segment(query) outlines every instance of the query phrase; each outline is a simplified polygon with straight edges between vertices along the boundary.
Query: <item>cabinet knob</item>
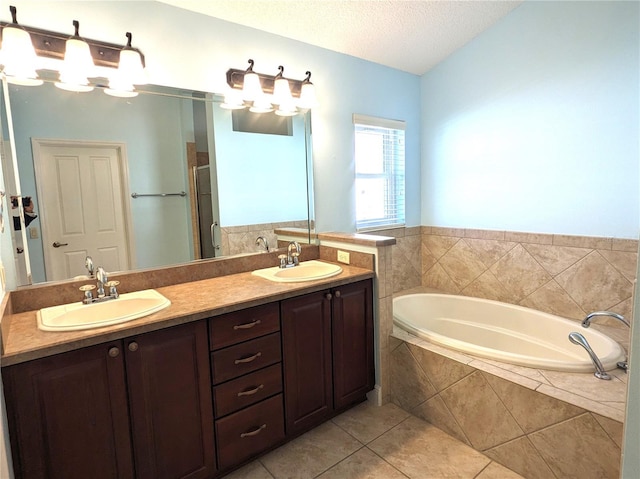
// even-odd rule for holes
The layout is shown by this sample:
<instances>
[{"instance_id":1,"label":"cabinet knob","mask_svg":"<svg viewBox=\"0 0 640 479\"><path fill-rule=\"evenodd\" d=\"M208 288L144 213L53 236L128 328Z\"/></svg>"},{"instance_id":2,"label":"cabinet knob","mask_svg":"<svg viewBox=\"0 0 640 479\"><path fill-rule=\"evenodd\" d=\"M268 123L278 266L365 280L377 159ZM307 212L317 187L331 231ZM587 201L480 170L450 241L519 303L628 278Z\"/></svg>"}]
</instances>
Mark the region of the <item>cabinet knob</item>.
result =
<instances>
[{"instance_id":1,"label":"cabinet knob","mask_svg":"<svg viewBox=\"0 0 640 479\"><path fill-rule=\"evenodd\" d=\"M128 347L129 351L134 352L138 350L138 343L134 341L134 342L129 343Z\"/></svg>"},{"instance_id":2,"label":"cabinet knob","mask_svg":"<svg viewBox=\"0 0 640 479\"><path fill-rule=\"evenodd\" d=\"M330 293L326 293L325 297L328 301L332 300L332 294Z\"/></svg>"},{"instance_id":3,"label":"cabinet knob","mask_svg":"<svg viewBox=\"0 0 640 479\"><path fill-rule=\"evenodd\" d=\"M120 353L119 348L115 347L111 347L108 351L108 355L113 358L117 357Z\"/></svg>"},{"instance_id":4,"label":"cabinet knob","mask_svg":"<svg viewBox=\"0 0 640 479\"><path fill-rule=\"evenodd\" d=\"M340 298L341 294L342 293L338 290L339 291L335 291L335 296L336 298Z\"/></svg>"}]
</instances>

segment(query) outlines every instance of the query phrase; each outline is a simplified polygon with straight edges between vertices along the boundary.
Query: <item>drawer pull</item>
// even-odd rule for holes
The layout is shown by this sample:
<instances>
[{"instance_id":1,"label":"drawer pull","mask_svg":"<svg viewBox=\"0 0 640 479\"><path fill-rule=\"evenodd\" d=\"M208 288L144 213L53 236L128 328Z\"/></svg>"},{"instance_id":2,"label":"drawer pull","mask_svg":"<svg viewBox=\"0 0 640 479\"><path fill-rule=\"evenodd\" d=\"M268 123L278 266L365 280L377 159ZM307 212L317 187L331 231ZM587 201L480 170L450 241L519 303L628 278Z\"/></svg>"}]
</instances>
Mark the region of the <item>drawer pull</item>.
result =
<instances>
[{"instance_id":1,"label":"drawer pull","mask_svg":"<svg viewBox=\"0 0 640 479\"><path fill-rule=\"evenodd\" d=\"M259 352L251 356L245 358L237 359L233 363L237 365L243 363L248 363L253 361L259 357L261 356L261 352Z\"/></svg>"},{"instance_id":2,"label":"drawer pull","mask_svg":"<svg viewBox=\"0 0 640 479\"><path fill-rule=\"evenodd\" d=\"M249 329L261 323L261 322L260 318L251 322L237 325L234 325L233 328L235 330L245 329Z\"/></svg>"},{"instance_id":3,"label":"drawer pull","mask_svg":"<svg viewBox=\"0 0 640 479\"><path fill-rule=\"evenodd\" d=\"M250 396L255 394L259 391L264 388L264 384L260 384L260 385L252 389L242 391L237 393L238 398L239 397L246 396Z\"/></svg>"},{"instance_id":4,"label":"drawer pull","mask_svg":"<svg viewBox=\"0 0 640 479\"><path fill-rule=\"evenodd\" d=\"M266 429L267 425L263 424L257 428L252 431L241 433L240 436L242 438L255 436L261 432L262 430Z\"/></svg>"}]
</instances>

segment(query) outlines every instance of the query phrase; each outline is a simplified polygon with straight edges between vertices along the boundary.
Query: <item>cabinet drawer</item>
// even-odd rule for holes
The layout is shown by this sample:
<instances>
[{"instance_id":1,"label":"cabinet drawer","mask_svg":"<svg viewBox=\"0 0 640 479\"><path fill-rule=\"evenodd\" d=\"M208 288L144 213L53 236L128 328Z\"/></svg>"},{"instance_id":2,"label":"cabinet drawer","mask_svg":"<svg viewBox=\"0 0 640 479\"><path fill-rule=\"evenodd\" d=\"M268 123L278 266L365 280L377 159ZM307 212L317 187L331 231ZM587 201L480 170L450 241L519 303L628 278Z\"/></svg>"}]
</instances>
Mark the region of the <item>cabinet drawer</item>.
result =
<instances>
[{"instance_id":1,"label":"cabinet drawer","mask_svg":"<svg viewBox=\"0 0 640 479\"><path fill-rule=\"evenodd\" d=\"M235 312L222 315L209 320L209 324L210 346L211 350L217 350L235 344L272 333L280 330L279 311L279 303L270 303L267 304Z\"/></svg>"},{"instance_id":2,"label":"cabinet drawer","mask_svg":"<svg viewBox=\"0 0 640 479\"><path fill-rule=\"evenodd\" d=\"M275 394L282 392L282 380L281 363L273 365L246 375L218 386L214 387L214 395L215 417L218 418L229 414L256 403Z\"/></svg>"},{"instance_id":3,"label":"cabinet drawer","mask_svg":"<svg viewBox=\"0 0 640 479\"><path fill-rule=\"evenodd\" d=\"M284 424L282 394L278 395L219 420L215 423L218 448L219 467L223 470L239 463L253 455L258 453L276 444L284 438Z\"/></svg>"},{"instance_id":4,"label":"cabinet drawer","mask_svg":"<svg viewBox=\"0 0 640 479\"><path fill-rule=\"evenodd\" d=\"M216 351L211 354L213 383L217 384L257 370L281 361L280 333L274 333L269 335Z\"/></svg>"}]
</instances>

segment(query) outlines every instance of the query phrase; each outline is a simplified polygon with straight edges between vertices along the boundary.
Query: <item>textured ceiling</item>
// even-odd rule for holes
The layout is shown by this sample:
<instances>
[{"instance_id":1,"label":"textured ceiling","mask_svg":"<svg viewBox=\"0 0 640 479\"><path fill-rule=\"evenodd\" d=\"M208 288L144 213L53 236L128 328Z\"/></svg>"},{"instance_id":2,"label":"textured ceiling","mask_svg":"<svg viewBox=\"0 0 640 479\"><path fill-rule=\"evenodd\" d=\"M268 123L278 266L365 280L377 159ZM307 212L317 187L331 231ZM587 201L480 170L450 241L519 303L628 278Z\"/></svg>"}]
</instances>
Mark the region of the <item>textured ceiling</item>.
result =
<instances>
[{"instance_id":1,"label":"textured ceiling","mask_svg":"<svg viewBox=\"0 0 640 479\"><path fill-rule=\"evenodd\" d=\"M520 4L521 0L513 1L375 0L159 0L167 4L265 31L419 75L424 73L483 31L490 27Z\"/></svg>"}]
</instances>

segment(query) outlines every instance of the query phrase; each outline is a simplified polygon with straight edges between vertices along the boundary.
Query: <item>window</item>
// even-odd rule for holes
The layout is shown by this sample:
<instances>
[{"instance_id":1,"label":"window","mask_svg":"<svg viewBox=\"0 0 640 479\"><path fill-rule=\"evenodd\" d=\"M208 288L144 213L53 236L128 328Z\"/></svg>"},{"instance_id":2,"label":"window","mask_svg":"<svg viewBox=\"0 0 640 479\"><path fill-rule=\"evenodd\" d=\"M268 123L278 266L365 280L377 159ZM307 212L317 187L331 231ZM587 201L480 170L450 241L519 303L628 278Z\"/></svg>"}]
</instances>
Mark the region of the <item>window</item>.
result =
<instances>
[{"instance_id":1,"label":"window","mask_svg":"<svg viewBox=\"0 0 640 479\"><path fill-rule=\"evenodd\" d=\"M371 117L355 114L353 118L355 137L355 149L354 153L356 176L355 180L356 196L356 227L358 231L377 229L383 227L401 226L405 224L405 122Z\"/></svg>"}]
</instances>

